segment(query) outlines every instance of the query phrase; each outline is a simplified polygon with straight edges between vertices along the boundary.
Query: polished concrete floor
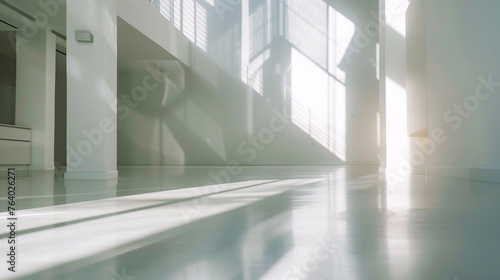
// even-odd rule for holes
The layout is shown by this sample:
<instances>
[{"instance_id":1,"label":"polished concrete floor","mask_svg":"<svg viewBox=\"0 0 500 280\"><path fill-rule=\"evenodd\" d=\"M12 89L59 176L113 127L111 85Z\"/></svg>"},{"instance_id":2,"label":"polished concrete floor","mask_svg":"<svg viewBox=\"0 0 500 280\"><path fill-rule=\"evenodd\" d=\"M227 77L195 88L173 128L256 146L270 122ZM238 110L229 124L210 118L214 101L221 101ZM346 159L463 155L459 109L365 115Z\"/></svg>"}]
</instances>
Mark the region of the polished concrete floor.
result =
<instances>
[{"instance_id":1,"label":"polished concrete floor","mask_svg":"<svg viewBox=\"0 0 500 280\"><path fill-rule=\"evenodd\" d=\"M17 177L18 259L17 273L7 271L6 259L8 230L7 226L7 182L5 176L0 179L0 219L4 225L0 226L0 279L60 279L147 280L164 279L181 280L194 279L207 280L268 279L272 280L337 279L451 279L500 279L500 185L473 182L461 179L430 177L419 175L407 177L381 175L375 166L266 166L230 170L223 167L120 167L120 179L113 181L63 181L60 172L31 172Z\"/></svg>"}]
</instances>

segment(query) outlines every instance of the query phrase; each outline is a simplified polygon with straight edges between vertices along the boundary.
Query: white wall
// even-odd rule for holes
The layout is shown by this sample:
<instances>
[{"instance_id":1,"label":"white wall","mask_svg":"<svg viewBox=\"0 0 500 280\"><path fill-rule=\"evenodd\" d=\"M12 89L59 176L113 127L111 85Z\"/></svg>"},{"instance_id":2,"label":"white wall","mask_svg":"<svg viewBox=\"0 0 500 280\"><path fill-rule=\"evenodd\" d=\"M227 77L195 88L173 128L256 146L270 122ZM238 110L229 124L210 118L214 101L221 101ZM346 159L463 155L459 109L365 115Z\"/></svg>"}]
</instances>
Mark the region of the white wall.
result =
<instances>
[{"instance_id":1,"label":"white wall","mask_svg":"<svg viewBox=\"0 0 500 280\"><path fill-rule=\"evenodd\" d=\"M120 110L126 103L119 103L118 124L118 156L119 164L227 164L231 159L242 165L247 164L311 164L342 163L291 123L290 125L279 119L278 115L274 114L269 104L261 97L245 90L245 86L220 70L215 73L222 85L217 89L192 72L187 73L187 89L179 94L172 85L165 92L165 83L148 93L148 97L132 106L130 111ZM118 86L120 94L130 94L135 86L140 85L147 72L119 73ZM265 142L259 140L255 148L241 143L252 137L259 139L259 134L263 135ZM272 128L282 126L285 130L272 132L274 138L267 143Z\"/></svg>"},{"instance_id":2,"label":"white wall","mask_svg":"<svg viewBox=\"0 0 500 280\"><path fill-rule=\"evenodd\" d=\"M380 147L378 136L379 109L379 77L377 77L378 58L377 53L377 45L379 41L378 19L379 9L378 1L366 0L359 0L355 1L327 1L330 6L330 19L333 23L329 28L329 42L334 42L329 53L329 72L334 73L335 77L344 82L344 86L335 81L336 85L334 91L336 107L331 113L338 115L341 110L338 106L342 103L338 96L345 95L345 111L344 115L345 125L346 161L352 163L374 162L379 163ZM353 24L355 29L354 34L348 33ZM341 129L341 125L337 124L336 129ZM338 121L340 116L335 116ZM332 16L336 19L333 21Z\"/></svg>"},{"instance_id":3,"label":"white wall","mask_svg":"<svg viewBox=\"0 0 500 280\"><path fill-rule=\"evenodd\" d=\"M448 137L445 143L437 145L436 151L429 158L429 167L449 167L453 168L483 166L500 167L500 129L500 120L498 107L500 109L499 84L492 88L495 92L491 93L490 97L477 102L476 91L479 86L479 94L488 94L489 90L482 84L478 77L482 77L488 81L490 74L495 82L500 81L500 57L497 52L500 44L498 13L500 9L500 2L493 0L436 0L427 2L428 77L429 105L429 129L443 129ZM457 113L453 112L455 104L459 105L468 104L462 117Z\"/></svg>"},{"instance_id":4,"label":"white wall","mask_svg":"<svg viewBox=\"0 0 500 280\"><path fill-rule=\"evenodd\" d=\"M393 52L393 58L387 57L387 74L388 148L400 141L392 135L399 135L389 128L398 121L391 121L390 111L397 112L398 106L393 106L390 100L398 101L396 92L404 93L407 87L410 95L409 108L417 109L408 115L410 126L409 132L414 132L425 125L425 120L428 119L428 138L411 138L410 144L397 152L391 147L393 155L406 157L409 153L429 156L425 160L428 175L448 176L487 181L500 181L496 175L500 166L500 149L497 144L500 140L498 110L500 103L497 93L500 86L500 61L496 47L499 43L497 16L495 12L500 8L498 1L488 0L481 1L461 0L457 1L445 0L430 1L420 0L413 0L408 11L408 19L403 16L391 18L395 21L384 28L388 33L384 48L387 53ZM397 84L391 89L389 83L395 81L398 76L395 70L408 63L407 85ZM389 33L398 34L398 27L404 27L403 23L398 23L398 18L406 19L409 39L398 42L395 35L391 40ZM410 99L424 91L427 95L427 104ZM408 47L408 59L395 60L399 53ZM405 164L413 164L412 158L408 158ZM394 1L386 0L386 5ZM423 115L427 109L427 116Z\"/></svg>"},{"instance_id":5,"label":"white wall","mask_svg":"<svg viewBox=\"0 0 500 280\"><path fill-rule=\"evenodd\" d=\"M379 148L377 144L378 82L376 77L377 59L376 52L377 34L365 40L367 23L377 18L378 2L370 0L331 2L335 31L328 35L332 42L342 42L325 51L336 57L330 61L332 71L324 69L328 91L318 93L327 97L324 102L332 102L330 117L335 116L334 129L341 130L345 156L341 158L322 146L294 124L290 124L284 132L278 134L255 159L247 161L247 156L238 152L238 147L242 141L260 133L274 117L270 103L255 92L250 92L244 84L229 75L210 59L206 53L192 47L178 48L185 42L166 20L158 18L158 11L146 1L124 1L119 3L119 15L125 20L189 66L194 72L188 72L187 89L171 104L160 106L163 101L164 87L156 88L130 112L127 118L119 122L119 136L118 151L120 164L224 164L233 158L242 164L288 164L363 163L378 164ZM120 94L131 93L134 87L141 84L145 73L120 73L118 85ZM211 51L221 41L208 37L208 47ZM286 71L286 67L269 64L266 70ZM352 34L344 35L345 21L352 25ZM135 15L143 10L149 16L134 19ZM262 92L265 97L273 96L274 92ZM186 52L191 49L189 60L185 58ZM234 24L234 18L228 15L230 22ZM311 84L311 89L322 88ZM285 106L273 104L282 110ZM160 26L165 28L150 28Z\"/></svg>"},{"instance_id":6,"label":"white wall","mask_svg":"<svg viewBox=\"0 0 500 280\"><path fill-rule=\"evenodd\" d=\"M185 64L189 66L190 60L190 47L189 40L184 36L165 18L159 13L158 9L147 0L120 0L118 3L118 16L122 19L147 36L156 43L169 52Z\"/></svg>"}]
</instances>

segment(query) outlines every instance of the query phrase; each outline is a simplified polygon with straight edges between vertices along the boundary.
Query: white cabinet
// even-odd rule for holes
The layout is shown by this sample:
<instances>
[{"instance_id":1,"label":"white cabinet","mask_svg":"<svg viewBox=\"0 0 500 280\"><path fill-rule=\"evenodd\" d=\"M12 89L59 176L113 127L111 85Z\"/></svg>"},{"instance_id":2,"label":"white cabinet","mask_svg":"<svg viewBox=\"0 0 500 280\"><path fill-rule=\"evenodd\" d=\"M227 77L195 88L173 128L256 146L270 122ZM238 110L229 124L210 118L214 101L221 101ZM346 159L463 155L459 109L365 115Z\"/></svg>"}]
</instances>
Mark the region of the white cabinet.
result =
<instances>
[{"instance_id":1,"label":"white cabinet","mask_svg":"<svg viewBox=\"0 0 500 280\"><path fill-rule=\"evenodd\" d=\"M7 125L0 124L0 165L27 165L31 164L31 129L29 128Z\"/></svg>"}]
</instances>

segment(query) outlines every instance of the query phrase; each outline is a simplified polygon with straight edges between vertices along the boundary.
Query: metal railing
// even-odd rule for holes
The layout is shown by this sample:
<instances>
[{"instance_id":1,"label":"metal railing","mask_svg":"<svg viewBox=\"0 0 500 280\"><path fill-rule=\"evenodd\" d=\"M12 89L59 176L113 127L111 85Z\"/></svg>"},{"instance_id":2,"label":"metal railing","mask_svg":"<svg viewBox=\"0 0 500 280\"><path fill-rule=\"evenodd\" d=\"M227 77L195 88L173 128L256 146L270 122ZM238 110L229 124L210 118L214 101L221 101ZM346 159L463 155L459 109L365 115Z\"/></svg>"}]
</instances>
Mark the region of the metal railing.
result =
<instances>
[{"instance_id":1,"label":"metal railing","mask_svg":"<svg viewBox=\"0 0 500 280\"><path fill-rule=\"evenodd\" d=\"M313 108L305 106L296 101L292 101L292 122L298 126L302 130L324 147L333 152L344 152L346 149L345 134L334 129L334 124L330 121L325 121L324 118L319 117L313 113Z\"/></svg>"},{"instance_id":2,"label":"metal railing","mask_svg":"<svg viewBox=\"0 0 500 280\"><path fill-rule=\"evenodd\" d=\"M219 66L232 76L238 79L261 95L263 94L263 68L253 69L248 65L242 64L237 58L235 54L225 53L218 49L215 55L207 52L207 12L199 4L197 0L149 0L150 3L157 7L162 15L168 20L192 42L197 47L203 51ZM311 108L305 106L291 99L292 111L292 121L301 129L320 144L332 152L337 151L345 151L346 147L345 140L345 135L333 129L333 124L329 121L315 115ZM323 36L328 37L323 31L314 29ZM304 18L299 18L308 24L314 26ZM297 13L292 10L288 12Z\"/></svg>"}]
</instances>

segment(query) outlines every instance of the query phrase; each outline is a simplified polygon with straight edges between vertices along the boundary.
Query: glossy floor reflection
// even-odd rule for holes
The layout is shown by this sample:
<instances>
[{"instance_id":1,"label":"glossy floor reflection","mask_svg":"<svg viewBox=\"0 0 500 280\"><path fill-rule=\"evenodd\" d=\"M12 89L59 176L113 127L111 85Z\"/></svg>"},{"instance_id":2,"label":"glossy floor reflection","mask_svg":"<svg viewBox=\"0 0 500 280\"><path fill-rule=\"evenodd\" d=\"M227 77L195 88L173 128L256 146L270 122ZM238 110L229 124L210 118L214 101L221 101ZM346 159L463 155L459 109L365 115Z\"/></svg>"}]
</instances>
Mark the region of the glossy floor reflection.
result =
<instances>
[{"instance_id":1,"label":"glossy floor reflection","mask_svg":"<svg viewBox=\"0 0 500 280\"><path fill-rule=\"evenodd\" d=\"M461 179L416 176L387 180L373 166L296 166L292 167L269 166L265 167L246 167L232 174L223 167L121 167L118 181L64 181L52 172L34 172L18 178L18 204L23 210L19 211L18 245L19 264L17 273L7 273L6 266L0 271L0 279L137 279L209 280L264 279L277 280L288 279L500 279L500 185L473 182ZM8 228L1 226L0 231L0 249L6 253ZM0 209L6 209L5 188L1 188ZM6 224L7 213L1 213L0 218ZM0 184L7 185L3 177Z\"/></svg>"}]
</instances>

